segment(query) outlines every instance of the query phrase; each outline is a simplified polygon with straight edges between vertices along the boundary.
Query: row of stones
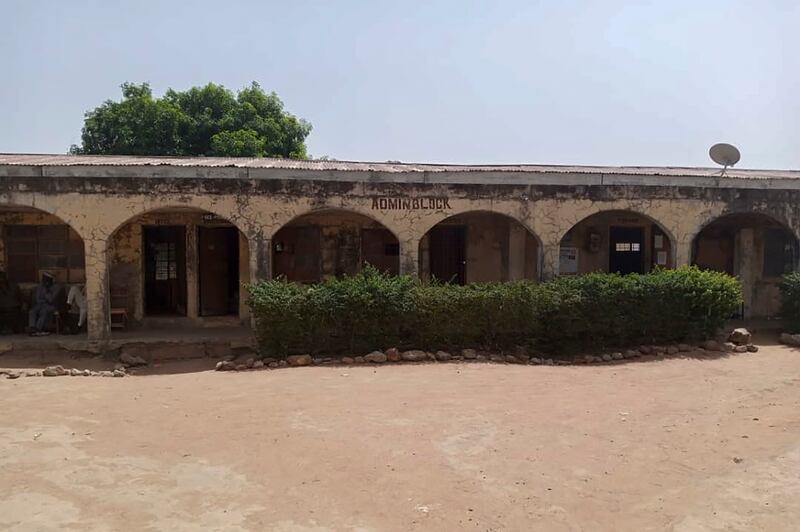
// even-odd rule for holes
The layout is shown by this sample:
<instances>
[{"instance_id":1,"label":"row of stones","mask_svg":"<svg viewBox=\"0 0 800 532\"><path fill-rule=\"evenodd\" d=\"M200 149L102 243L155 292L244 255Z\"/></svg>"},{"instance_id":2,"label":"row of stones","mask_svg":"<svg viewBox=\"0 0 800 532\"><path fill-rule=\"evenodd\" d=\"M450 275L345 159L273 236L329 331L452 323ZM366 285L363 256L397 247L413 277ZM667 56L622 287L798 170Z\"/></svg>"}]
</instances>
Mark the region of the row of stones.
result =
<instances>
[{"instance_id":1,"label":"row of stones","mask_svg":"<svg viewBox=\"0 0 800 532\"><path fill-rule=\"evenodd\" d=\"M48 366L43 371L33 370L25 371L0 369L0 375L5 375L9 379L16 379L23 375L30 377L43 376L47 377L58 376L113 377L125 377L128 373L129 368L148 365L142 357L128 354L123 354L115 365L113 370L109 370L93 371L88 369L66 368L60 365Z\"/></svg>"},{"instance_id":2,"label":"row of stones","mask_svg":"<svg viewBox=\"0 0 800 532\"><path fill-rule=\"evenodd\" d=\"M529 356L520 350L515 355L479 352L473 349L464 349L457 355L445 351L429 352L418 350L400 351L394 347L384 351L374 351L364 356L324 357L315 358L310 355L292 355L284 359L266 358L262 360L249 359L242 363L226 360L218 362L215 368L219 371L244 371L252 369L333 364L375 364L409 362L426 362L468 361L539 365L565 365L603 363L635 358L645 355L667 356L694 351L698 348L708 351L745 353L758 351L758 347L752 344L738 345L731 342L722 343L711 340L697 346L682 344L667 346L656 346L644 345L634 349L595 355L587 355L569 360L562 360Z\"/></svg>"},{"instance_id":3,"label":"row of stones","mask_svg":"<svg viewBox=\"0 0 800 532\"><path fill-rule=\"evenodd\" d=\"M796 334L782 333L780 336L780 342L786 345L800 347L800 334Z\"/></svg>"},{"instance_id":4,"label":"row of stones","mask_svg":"<svg viewBox=\"0 0 800 532\"><path fill-rule=\"evenodd\" d=\"M75 376L94 377L124 377L127 375L125 367L118 364L114 370L93 371L88 369L69 368L65 368L61 365L49 366L42 370L32 370L24 371L4 369L0 370L0 375L4 375L9 379L15 379L22 376L33 377Z\"/></svg>"}]
</instances>

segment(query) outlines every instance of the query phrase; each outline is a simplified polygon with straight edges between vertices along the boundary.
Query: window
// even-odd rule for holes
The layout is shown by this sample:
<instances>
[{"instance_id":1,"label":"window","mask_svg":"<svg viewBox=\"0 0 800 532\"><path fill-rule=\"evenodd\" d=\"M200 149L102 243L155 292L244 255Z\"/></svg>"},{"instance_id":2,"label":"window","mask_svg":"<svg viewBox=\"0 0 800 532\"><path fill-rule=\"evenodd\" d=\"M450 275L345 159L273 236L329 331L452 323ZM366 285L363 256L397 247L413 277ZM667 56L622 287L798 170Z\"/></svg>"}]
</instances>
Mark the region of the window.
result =
<instances>
[{"instance_id":1,"label":"window","mask_svg":"<svg viewBox=\"0 0 800 532\"><path fill-rule=\"evenodd\" d=\"M8 225L5 229L7 275L10 281L22 283L37 283L43 271L51 273L59 283L76 283L85 281L84 245L79 236L68 225Z\"/></svg>"},{"instance_id":2,"label":"window","mask_svg":"<svg viewBox=\"0 0 800 532\"><path fill-rule=\"evenodd\" d=\"M638 252L641 250L639 242L632 242L634 243L626 242L616 242L615 245L615 252Z\"/></svg>"},{"instance_id":3,"label":"window","mask_svg":"<svg viewBox=\"0 0 800 532\"><path fill-rule=\"evenodd\" d=\"M775 228L766 230L765 236L763 271L763 277L771 277L780 276L786 273L793 271L796 260L797 253L795 239L789 232L781 228Z\"/></svg>"},{"instance_id":4,"label":"window","mask_svg":"<svg viewBox=\"0 0 800 532\"><path fill-rule=\"evenodd\" d=\"M177 279L177 268L176 247L175 243L169 242L163 242L155 244L155 280L168 280Z\"/></svg>"}]
</instances>

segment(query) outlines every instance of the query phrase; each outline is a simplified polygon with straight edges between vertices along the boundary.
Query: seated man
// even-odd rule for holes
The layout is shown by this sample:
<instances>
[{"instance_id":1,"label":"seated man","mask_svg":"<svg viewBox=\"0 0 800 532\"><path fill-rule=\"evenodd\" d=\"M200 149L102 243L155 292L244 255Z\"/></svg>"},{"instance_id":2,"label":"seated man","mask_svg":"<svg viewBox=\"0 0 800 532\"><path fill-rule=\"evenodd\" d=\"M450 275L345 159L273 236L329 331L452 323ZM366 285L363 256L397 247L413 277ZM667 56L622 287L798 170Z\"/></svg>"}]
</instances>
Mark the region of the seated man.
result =
<instances>
[{"instance_id":1,"label":"seated man","mask_svg":"<svg viewBox=\"0 0 800 532\"><path fill-rule=\"evenodd\" d=\"M49 335L49 329L52 318L59 306L58 296L61 292L60 288L55 282L54 276L50 273L44 272L42 275L41 284L37 286L33 293L32 306L29 312L29 331L32 336L40 336Z\"/></svg>"},{"instance_id":2,"label":"seated man","mask_svg":"<svg viewBox=\"0 0 800 532\"><path fill-rule=\"evenodd\" d=\"M85 285L73 285L68 292L66 304L69 308L69 332L74 334L81 330L86 320L87 310L85 291Z\"/></svg>"},{"instance_id":3,"label":"seated man","mask_svg":"<svg viewBox=\"0 0 800 532\"><path fill-rule=\"evenodd\" d=\"M17 284L9 282L5 271L0 271L0 334L11 334L19 331L21 327L20 321L22 309L22 299L20 290Z\"/></svg>"}]
</instances>

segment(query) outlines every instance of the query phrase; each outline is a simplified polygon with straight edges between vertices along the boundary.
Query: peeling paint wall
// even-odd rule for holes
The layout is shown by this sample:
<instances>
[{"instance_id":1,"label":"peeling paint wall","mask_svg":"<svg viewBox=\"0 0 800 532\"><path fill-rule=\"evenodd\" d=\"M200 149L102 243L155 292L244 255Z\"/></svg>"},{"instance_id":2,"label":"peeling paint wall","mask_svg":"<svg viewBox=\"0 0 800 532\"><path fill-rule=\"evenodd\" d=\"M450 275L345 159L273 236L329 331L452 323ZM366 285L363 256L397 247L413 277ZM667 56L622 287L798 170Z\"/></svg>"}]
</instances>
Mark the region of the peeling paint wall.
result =
<instances>
[{"instance_id":1,"label":"peeling paint wall","mask_svg":"<svg viewBox=\"0 0 800 532\"><path fill-rule=\"evenodd\" d=\"M65 221L51 214L39 212L5 210L0 212L0 271L8 271L8 258L6 242L8 226L26 225L39 226L46 226L67 225ZM58 282L68 286L72 284L81 284L85 282L85 269L78 267L69 268L71 274L66 278L61 270L55 271L51 268L44 267L39 271L47 271L54 273ZM68 226L68 240L77 242L82 239L74 229ZM24 282L19 284L24 291L31 288L37 284L33 282L26 283ZM63 253L69 253L69 249L65 249Z\"/></svg>"},{"instance_id":2,"label":"peeling paint wall","mask_svg":"<svg viewBox=\"0 0 800 532\"><path fill-rule=\"evenodd\" d=\"M491 282L537 278L538 264L538 243L535 237L520 224L507 216L489 212L472 212L449 217L435 226L463 226L466 231L465 253L466 283ZM424 279L430 279L430 268L429 255L430 241L427 236L420 241L420 272Z\"/></svg>"},{"instance_id":3,"label":"peeling paint wall","mask_svg":"<svg viewBox=\"0 0 800 532\"><path fill-rule=\"evenodd\" d=\"M800 235L800 189L788 187L786 179L772 186L770 180L761 182L694 178L662 186L654 176L627 176L627 184L604 185L596 177L566 174L550 184L516 184L488 175L451 183L431 182L426 175L395 177L367 173L327 172L323 181L320 172L294 171L284 178L275 170L274 178L250 179L246 171L234 176L200 168L50 168L46 177L36 167L0 167L0 202L8 209L18 206L39 209L68 223L84 239L90 338L101 340L108 337L108 310L112 287L126 282L130 293L141 294L141 286L136 286L141 237L136 226L119 230L133 219L155 209L191 209L213 213L231 222L241 231L240 262L240 274L248 281L272 276L273 239L280 229L305 214L330 209L362 215L396 235L401 253L397 260L400 272L425 275L426 233L435 225L455 215L478 211L502 214L525 229L525 252L519 250L520 234L489 223L474 230L470 238L470 280L519 277L520 257L524 257L524 276L546 279L559 274L559 252L563 236L590 216L605 211L626 211L626 217L639 215L658 224L671 243L669 262L674 265L690 264L694 239L709 222L725 214L760 212ZM335 228L344 225L345 216L325 230L331 243L323 256L325 276L352 270L358 234ZM749 304L755 314L774 306L774 283L764 287L756 269L751 269L753 291ZM447 198L447 202L431 202L432 208L400 209L376 207L375 198ZM607 259L599 256L581 265L582 272L600 268ZM139 295L129 304L136 318L142 318ZM758 248L759 234L753 234L754 247ZM190 299L197 315L196 297ZM527 179L522 172L517 181Z\"/></svg>"},{"instance_id":4,"label":"peeling paint wall","mask_svg":"<svg viewBox=\"0 0 800 532\"><path fill-rule=\"evenodd\" d=\"M179 210L159 210L137 216L120 226L109 240L108 253L109 287L112 308L125 308L134 324L145 319L145 274L143 240L143 228L149 226L180 226L185 228L186 278L187 305L186 314L188 318L195 320L201 319L199 308L200 291L199 286L199 262L197 246L198 227L231 227L227 221L203 212ZM239 280L249 281L250 262L247 238L239 233ZM239 317L244 323L249 319L249 312L244 302L245 296L240 291L239 304Z\"/></svg>"},{"instance_id":5,"label":"peeling paint wall","mask_svg":"<svg viewBox=\"0 0 800 532\"><path fill-rule=\"evenodd\" d=\"M324 210L299 216L285 225L272 239L278 248L273 251L275 275L302 282L312 282L337 277L352 275L361 270L362 264L368 262L380 269L396 275L399 271L399 256L388 253L391 245L398 243L397 238L380 223L364 215L338 210ZM317 242L313 245L308 241L313 239Z\"/></svg>"},{"instance_id":6,"label":"peeling paint wall","mask_svg":"<svg viewBox=\"0 0 800 532\"><path fill-rule=\"evenodd\" d=\"M639 228L643 233L643 259L644 271L649 271L656 265L669 268L673 263L672 243L653 221L642 215L626 211L605 211L588 217L571 228L561 240L561 246L578 248L578 274L593 272L609 271L609 261L611 252L610 233L612 227ZM653 238L659 234L662 238ZM663 264L658 264L660 258ZM663 254L658 256L659 250Z\"/></svg>"}]
</instances>

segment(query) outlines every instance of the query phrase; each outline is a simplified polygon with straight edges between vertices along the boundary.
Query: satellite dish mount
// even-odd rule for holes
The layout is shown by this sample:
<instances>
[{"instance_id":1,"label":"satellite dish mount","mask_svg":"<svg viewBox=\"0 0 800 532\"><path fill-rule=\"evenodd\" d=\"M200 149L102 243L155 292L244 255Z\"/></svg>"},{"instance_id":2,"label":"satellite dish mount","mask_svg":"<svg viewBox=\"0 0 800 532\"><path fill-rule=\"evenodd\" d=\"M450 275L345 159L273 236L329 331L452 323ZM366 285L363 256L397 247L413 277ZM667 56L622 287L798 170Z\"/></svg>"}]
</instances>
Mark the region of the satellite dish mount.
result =
<instances>
[{"instance_id":1,"label":"satellite dish mount","mask_svg":"<svg viewBox=\"0 0 800 532\"><path fill-rule=\"evenodd\" d=\"M732 167L740 160L740 152L735 146L725 143L719 143L712 146L709 151L709 155L714 162L723 166L722 173L719 175L724 176L726 171L729 166Z\"/></svg>"}]
</instances>

